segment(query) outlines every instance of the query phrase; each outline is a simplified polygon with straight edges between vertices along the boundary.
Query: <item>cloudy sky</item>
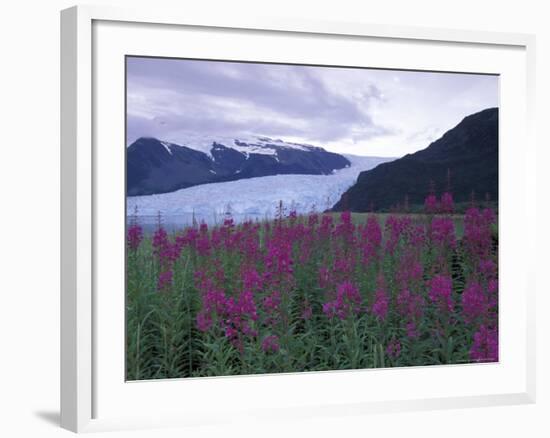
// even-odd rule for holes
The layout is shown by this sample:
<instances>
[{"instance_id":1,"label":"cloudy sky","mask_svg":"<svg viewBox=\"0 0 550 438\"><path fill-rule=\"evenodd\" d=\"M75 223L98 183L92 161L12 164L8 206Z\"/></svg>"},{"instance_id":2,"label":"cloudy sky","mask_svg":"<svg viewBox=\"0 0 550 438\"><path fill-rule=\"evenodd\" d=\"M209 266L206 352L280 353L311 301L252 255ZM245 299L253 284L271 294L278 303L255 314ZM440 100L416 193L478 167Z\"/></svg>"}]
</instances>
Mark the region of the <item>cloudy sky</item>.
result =
<instances>
[{"instance_id":1,"label":"cloudy sky","mask_svg":"<svg viewBox=\"0 0 550 438\"><path fill-rule=\"evenodd\" d=\"M321 67L129 57L127 61L127 145L143 135L177 143L194 136L219 136L242 137L260 135L319 145L335 152L377 156L401 156L424 148L468 115L486 108L498 106L498 77L481 75Z\"/></svg>"}]
</instances>

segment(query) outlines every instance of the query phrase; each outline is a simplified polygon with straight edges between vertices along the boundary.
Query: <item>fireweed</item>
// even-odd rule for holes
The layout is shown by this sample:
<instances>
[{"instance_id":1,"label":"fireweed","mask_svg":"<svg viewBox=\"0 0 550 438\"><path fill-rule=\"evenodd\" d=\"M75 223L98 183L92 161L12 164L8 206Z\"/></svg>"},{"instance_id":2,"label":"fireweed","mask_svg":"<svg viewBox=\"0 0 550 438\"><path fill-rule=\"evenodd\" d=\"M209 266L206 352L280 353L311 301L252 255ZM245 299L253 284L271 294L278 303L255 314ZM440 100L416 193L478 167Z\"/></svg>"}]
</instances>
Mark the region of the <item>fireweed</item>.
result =
<instances>
[{"instance_id":1,"label":"fireweed","mask_svg":"<svg viewBox=\"0 0 550 438\"><path fill-rule=\"evenodd\" d=\"M451 215L454 210L452 195L444 192L439 201L434 192L425 199L426 215L367 215L320 213L299 214L281 205L274 221L236 223L228 215L220 225L198 224L170 234L160 225L149 235L135 221L127 230L127 373L129 379L139 379L285 372L498 361L498 280L496 214L490 209L470 208L464 216ZM454 224L463 220L463 233Z\"/></svg>"}]
</instances>

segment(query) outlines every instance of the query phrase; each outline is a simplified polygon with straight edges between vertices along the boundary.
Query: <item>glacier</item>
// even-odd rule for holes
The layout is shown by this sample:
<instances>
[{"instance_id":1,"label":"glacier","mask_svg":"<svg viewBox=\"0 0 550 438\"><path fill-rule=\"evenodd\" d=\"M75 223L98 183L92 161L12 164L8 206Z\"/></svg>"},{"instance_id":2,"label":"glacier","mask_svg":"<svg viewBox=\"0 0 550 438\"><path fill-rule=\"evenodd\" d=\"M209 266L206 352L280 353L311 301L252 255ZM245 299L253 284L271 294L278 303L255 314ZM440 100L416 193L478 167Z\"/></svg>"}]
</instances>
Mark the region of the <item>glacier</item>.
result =
<instances>
[{"instance_id":1,"label":"glacier","mask_svg":"<svg viewBox=\"0 0 550 438\"><path fill-rule=\"evenodd\" d=\"M233 181L199 185L169 193L127 197L127 222L136 221L147 229L156 226L160 220L165 228L176 229L191 225L194 221L207 223L211 225L221 223L226 215L230 214L235 221L270 219L274 217L281 202L286 211L295 210L299 213L306 213L313 210L322 211L332 207L346 190L355 182L360 172L371 169L382 163L394 160L390 157L370 157L350 155L344 155L352 164L348 167L336 170L331 175L278 175L244 179Z\"/></svg>"}]
</instances>

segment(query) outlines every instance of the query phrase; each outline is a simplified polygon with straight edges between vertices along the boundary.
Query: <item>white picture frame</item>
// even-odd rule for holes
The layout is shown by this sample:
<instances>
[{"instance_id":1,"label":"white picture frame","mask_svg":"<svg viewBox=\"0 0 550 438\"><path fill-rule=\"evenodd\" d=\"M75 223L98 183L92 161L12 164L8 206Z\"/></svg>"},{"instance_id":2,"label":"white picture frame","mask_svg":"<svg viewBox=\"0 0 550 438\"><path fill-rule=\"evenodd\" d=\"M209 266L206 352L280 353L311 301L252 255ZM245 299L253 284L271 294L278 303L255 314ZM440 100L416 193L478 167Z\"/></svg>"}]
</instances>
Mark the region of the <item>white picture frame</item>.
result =
<instances>
[{"instance_id":1,"label":"white picture frame","mask_svg":"<svg viewBox=\"0 0 550 438\"><path fill-rule=\"evenodd\" d=\"M242 418L294 418L302 416L356 414L424 409L531 403L535 401L535 346L534 273L526 260L503 272L502 283L515 286L517 297L505 293L501 319L504 348L501 363L494 365L432 367L407 371L403 369L368 372L339 372L207 379L202 380L125 383L120 372L120 355L125 346L119 344L120 325L114 326L122 289L116 287L124 278L115 281L116 301L101 295L101 286L118 274L102 269L105 264L117 259L120 248L106 252L106 243L117 236L124 218L108 224L102 215L118 198L107 193L111 185L120 188L124 167L120 167L120 155L97 154L98 141L110 137L125 144L118 134L125 115L116 113L120 108L120 76L114 84L103 86L102 78L120 73L120 53L127 53L127 43L140 44L139 34L146 28L158 37L148 38L150 51L158 50L164 34L184 29L188 32L200 32L201 38L231 31L250 42L250 58L261 51L269 55L269 46L253 42L267 35L277 45L276 39L308 39L307 45L330 40L343 47L364 42L392 45L406 58L402 45L419 48L419 59L433 51L443 53L451 46L463 51L471 64L460 69L460 57L453 61L442 55L431 61L401 61L385 67L407 66L417 69L491 72L505 75L501 88L504 110L500 135L510 142L502 142L501 176L502 216L508 213L503 224L502 267L512 266L515 253L531 248L534 243L535 224L533 211L529 216L522 208L513 209L508 199L534 200L535 177L533 128L535 39L532 35L377 25L362 23L317 22L304 19L280 19L239 16L234 18L196 16L185 11L137 10L90 6L79 6L61 11L61 370L61 427L77 432L215 423ZM195 397L200 390L209 395L236 390L243 393L234 410L227 412L207 398ZM147 404L141 412L130 401L166 396L169 401L181 393L182 383L187 385L187 399L169 409L162 403ZM277 389L294 387L312 391L311 396L297 397L295 403L286 403ZM372 380L383 381L389 372L397 387L383 398ZM433 380L432 388L423 393L418 387L405 391L406 382ZM246 398L259 391L272 391L273 399L248 403ZM373 390L369 396L349 390L366 381ZM215 40L195 47L195 53L205 50L212 52ZM519 223L529 223L527 232L520 236L513 234ZM453 390L437 384L450 378L458 381ZM466 384L468 378L480 383L476 392ZM105 331L113 328L113 344L106 338ZM107 110L105 96L117 96ZM518 150L510 149L512 141L523 144ZM508 180L515 163L515 182ZM172 49L164 44L163 55ZM314 391L323 385L323 395ZM295 62L300 53L289 55ZM123 399L130 407L121 409ZM321 56L337 56L329 51ZM517 326L511 331L512 320Z\"/></svg>"}]
</instances>

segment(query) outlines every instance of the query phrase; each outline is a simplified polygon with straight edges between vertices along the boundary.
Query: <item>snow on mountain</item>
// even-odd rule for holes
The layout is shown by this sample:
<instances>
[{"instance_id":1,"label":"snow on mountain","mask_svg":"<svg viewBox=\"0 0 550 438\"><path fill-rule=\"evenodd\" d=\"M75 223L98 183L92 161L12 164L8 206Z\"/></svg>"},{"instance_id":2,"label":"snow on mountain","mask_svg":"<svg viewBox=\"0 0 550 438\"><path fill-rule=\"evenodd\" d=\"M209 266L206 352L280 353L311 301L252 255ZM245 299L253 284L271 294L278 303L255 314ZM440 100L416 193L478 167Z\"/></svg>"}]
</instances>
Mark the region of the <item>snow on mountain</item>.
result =
<instances>
[{"instance_id":1,"label":"snow on mountain","mask_svg":"<svg viewBox=\"0 0 550 438\"><path fill-rule=\"evenodd\" d=\"M172 144L167 142L162 141L159 143L161 143L170 155L172 155L173 154L171 150L171 148Z\"/></svg>"},{"instance_id":2,"label":"snow on mountain","mask_svg":"<svg viewBox=\"0 0 550 438\"><path fill-rule=\"evenodd\" d=\"M274 139L264 136L241 136L237 137L228 135L222 136L219 135L215 136L195 134L190 133L188 134L179 134L177 137L169 138L167 143L175 146L180 145L205 153L213 159L211 151L216 143L236 150L247 155L252 154L277 155L277 148L295 149L305 151L312 149L316 149L316 147L310 145L287 142L280 139Z\"/></svg>"},{"instance_id":3,"label":"snow on mountain","mask_svg":"<svg viewBox=\"0 0 550 438\"><path fill-rule=\"evenodd\" d=\"M222 222L225 212L230 211L235 220L258 219L273 218L280 201L288 208L296 209L301 214L313 209L320 211L330 208L349 187L354 184L360 172L374 168L381 163L393 160L394 158L368 157L345 155L352 165L336 171L329 175L280 175L266 176L233 181L198 185L168 193L143 196L127 197L127 214L131 216L137 212L138 221L147 227L156 224L159 213L165 226L176 228L192 224L193 215L197 221L204 221L211 224Z\"/></svg>"},{"instance_id":4,"label":"snow on mountain","mask_svg":"<svg viewBox=\"0 0 550 438\"><path fill-rule=\"evenodd\" d=\"M263 137L255 137L251 139L238 139L195 136L195 140L189 139L182 144L148 137L139 138L127 148L127 195L138 196L166 193L203 184L225 182L234 180L268 176L296 174L319 175L327 175L332 173L334 169L342 169L350 164L346 158L339 154L327 151L322 148Z\"/></svg>"}]
</instances>

